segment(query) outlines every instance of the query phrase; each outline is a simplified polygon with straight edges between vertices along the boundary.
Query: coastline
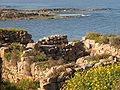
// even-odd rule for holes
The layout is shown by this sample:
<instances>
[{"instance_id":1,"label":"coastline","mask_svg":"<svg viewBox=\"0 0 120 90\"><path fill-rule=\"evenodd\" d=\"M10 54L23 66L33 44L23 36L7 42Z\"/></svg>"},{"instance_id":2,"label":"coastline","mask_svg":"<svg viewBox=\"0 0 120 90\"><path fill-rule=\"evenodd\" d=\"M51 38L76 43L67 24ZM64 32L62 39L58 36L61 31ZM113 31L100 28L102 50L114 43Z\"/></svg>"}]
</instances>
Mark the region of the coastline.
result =
<instances>
[{"instance_id":1,"label":"coastline","mask_svg":"<svg viewBox=\"0 0 120 90\"><path fill-rule=\"evenodd\" d=\"M80 40L69 41L67 38L67 35L52 35L41 38L37 41L33 41L32 39L32 35L31 35L24 30L13 28L1 28L0 31L1 44L0 47L0 53L3 63L1 63L3 72L2 75L2 84L5 88L9 85L4 83L3 81L7 82L5 81L9 80L11 86L12 82L15 86L15 87L19 87L17 83L21 82L21 88L26 87L25 88L29 89L26 86L27 84L23 85L24 82L29 83L33 82L32 83L31 85L33 85L31 90L68 90L63 88L68 88L69 85L65 83L67 81L75 77L76 77L76 73L90 72L88 71L91 70L95 70L96 78L100 76L96 73L96 69L102 68L104 69L99 69L105 71L109 69L108 67L115 65L117 66L111 69L114 70L120 70L119 66L120 66L120 38L118 38L118 35L107 35L93 32L89 32ZM105 77L103 83L107 79L109 80L109 76L108 78ZM106 75L104 72L101 76L102 78L102 75ZM93 77L93 73L92 73L91 77ZM119 46L119 47L116 47L116 45ZM114 76L116 77L116 73ZM36 83L37 81L37 85L36 87ZM75 81L75 85L77 85L76 83ZM113 75L112 73L111 76L113 76ZM87 79L90 80L91 82L91 79ZM85 85L88 87L90 86ZM111 86L114 87L115 85ZM112 77L111 80L113 80ZM118 79L119 81L119 76ZM35 89L32 88L37 88Z\"/></svg>"},{"instance_id":2,"label":"coastline","mask_svg":"<svg viewBox=\"0 0 120 90\"><path fill-rule=\"evenodd\" d=\"M10 9L0 9L0 20L4 20L2 21L9 20L17 20L32 19L48 19L63 18L70 17L83 16L78 14L73 15L75 14L71 15L62 15L64 16L57 14L55 14L55 12L59 12L72 11L96 11L100 10L98 11L105 10L113 10L110 8L51 8L53 9L47 8L43 8L39 9L32 9L24 10Z\"/></svg>"}]
</instances>

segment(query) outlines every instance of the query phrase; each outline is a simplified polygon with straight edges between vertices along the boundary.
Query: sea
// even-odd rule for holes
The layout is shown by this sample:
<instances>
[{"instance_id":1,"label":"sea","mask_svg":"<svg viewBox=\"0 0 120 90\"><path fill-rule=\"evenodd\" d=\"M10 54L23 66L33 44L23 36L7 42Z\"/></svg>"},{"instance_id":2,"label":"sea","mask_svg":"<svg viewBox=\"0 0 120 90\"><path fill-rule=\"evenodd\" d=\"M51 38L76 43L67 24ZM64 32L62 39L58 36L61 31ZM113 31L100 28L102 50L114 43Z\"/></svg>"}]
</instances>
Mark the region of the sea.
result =
<instances>
[{"instance_id":1,"label":"sea","mask_svg":"<svg viewBox=\"0 0 120 90\"><path fill-rule=\"evenodd\" d=\"M88 32L96 32L106 34L120 34L120 0L0 0L0 8L4 8L21 9L29 9L48 8L112 8L112 10L94 11L66 11L58 13L60 14L83 14L83 16L77 17L66 18L50 19L40 19L22 20L14 20L0 21L0 27L4 28L7 27L13 27L27 30L32 36L33 40L38 40L43 37L49 35L59 34L63 34L67 35L69 40L80 39Z\"/></svg>"}]
</instances>

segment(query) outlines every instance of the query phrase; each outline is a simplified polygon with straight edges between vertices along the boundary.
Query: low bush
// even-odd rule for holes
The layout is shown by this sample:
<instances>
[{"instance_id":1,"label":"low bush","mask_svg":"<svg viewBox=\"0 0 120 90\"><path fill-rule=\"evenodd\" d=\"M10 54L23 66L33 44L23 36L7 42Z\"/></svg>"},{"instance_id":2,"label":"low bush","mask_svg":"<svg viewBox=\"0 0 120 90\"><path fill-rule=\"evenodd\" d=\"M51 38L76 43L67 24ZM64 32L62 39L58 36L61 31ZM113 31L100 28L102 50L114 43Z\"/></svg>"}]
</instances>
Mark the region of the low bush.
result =
<instances>
[{"instance_id":1,"label":"low bush","mask_svg":"<svg viewBox=\"0 0 120 90\"><path fill-rule=\"evenodd\" d=\"M7 30L7 31L11 31L22 32L26 30L24 30L11 27L8 28L0 28L0 31Z\"/></svg>"},{"instance_id":2,"label":"low bush","mask_svg":"<svg viewBox=\"0 0 120 90\"><path fill-rule=\"evenodd\" d=\"M20 58L22 52L20 48L20 43L11 43L9 46L9 51L5 53L5 57L7 61L12 60L10 59L15 60L21 59Z\"/></svg>"},{"instance_id":3,"label":"low bush","mask_svg":"<svg viewBox=\"0 0 120 90\"><path fill-rule=\"evenodd\" d=\"M89 39L97 41L99 41L101 34L94 32L88 32L87 34L86 32L85 39Z\"/></svg>"},{"instance_id":4,"label":"low bush","mask_svg":"<svg viewBox=\"0 0 120 90\"><path fill-rule=\"evenodd\" d=\"M35 60L34 58L34 62L40 61L39 62L43 61L47 61L48 59L48 57L42 52L40 52L36 50L31 50L27 52L23 55L23 57L34 56Z\"/></svg>"},{"instance_id":5,"label":"low bush","mask_svg":"<svg viewBox=\"0 0 120 90\"><path fill-rule=\"evenodd\" d=\"M22 52L16 49L12 50L11 50L5 53L5 59L8 61L12 60L16 61L20 60L21 56L20 58Z\"/></svg>"},{"instance_id":6,"label":"low bush","mask_svg":"<svg viewBox=\"0 0 120 90\"><path fill-rule=\"evenodd\" d=\"M99 33L93 32L89 32L85 35L85 39L88 39L95 40L95 42L102 44L102 43L107 44L109 43L109 39L107 35L103 35ZM110 35L109 36L110 38Z\"/></svg>"},{"instance_id":7,"label":"low bush","mask_svg":"<svg viewBox=\"0 0 120 90\"><path fill-rule=\"evenodd\" d=\"M3 84L1 86L2 90L39 90L37 89L41 87L40 86L39 81L35 81L27 79L26 80L24 79L22 80L21 80L16 83L11 83L8 81L4 81L0 84Z\"/></svg>"},{"instance_id":8,"label":"low bush","mask_svg":"<svg viewBox=\"0 0 120 90\"><path fill-rule=\"evenodd\" d=\"M88 39L95 40L95 42L102 44L102 43L105 44L110 44L110 45L115 47L116 48L120 48L120 36L118 35L111 34L105 35L94 32L89 32L85 35L85 39Z\"/></svg>"},{"instance_id":9,"label":"low bush","mask_svg":"<svg viewBox=\"0 0 120 90\"><path fill-rule=\"evenodd\" d=\"M16 49L20 50L20 43L11 43L9 46L10 49L12 50Z\"/></svg>"},{"instance_id":10,"label":"low bush","mask_svg":"<svg viewBox=\"0 0 120 90\"><path fill-rule=\"evenodd\" d=\"M37 53L35 56L35 61L39 61L39 62L43 61L47 61L48 59L48 57L43 53Z\"/></svg>"},{"instance_id":11,"label":"low bush","mask_svg":"<svg viewBox=\"0 0 120 90\"><path fill-rule=\"evenodd\" d=\"M118 37L114 37L110 39L110 44L115 47L118 48L120 48L120 36Z\"/></svg>"},{"instance_id":12,"label":"low bush","mask_svg":"<svg viewBox=\"0 0 120 90\"><path fill-rule=\"evenodd\" d=\"M104 44L108 44L109 42L109 40L107 36L100 36L98 40L99 41L95 41L101 44L104 43Z\"/></svg>"},{"instance_id":13,"label":"low bush","mask_svg":"<svg viewBox=\"0 0 120 90\"><path fill-rule=\"evenodd\" d=\"M54 66L66 64L64 62L64 60L47 60L49 61L44 61L39 63L39 68L40 66L41 70L45 70L46 68L50 68Z\"/></svg>"},{"instance_id":14,"label":"low bush","mask_svg":"<svg viewBox=\"0 0 120 90\"><path fill-rule=\"evenodd\" d=\"M1 90L17 90L16 86L12 83L9 82L11 81L5 80L7 81L2 81L1 84Z\"/></svg>"},{"instance_id":15,"label":"low bush","mask_svg":"<svg viewBox=\"0 0 120 90\"><path fill-rule=\"evenodd\" d=\"M8 61L10 61L11 57L11 52L9 51L10 52L6 52L5 55L5 59Z\"/></svg>"},{"instance_id":16,"label":"low bush","mask_svg":"<svg viewBox=\"0 0 120 90\"><path fill-rule=\"evenodd\" d=\"M89 61L99 61L101 59L109 59L107 58L111 55L107 54L103 54L101 55L90 56L86 56L85 59Z\"/></svg>"},{"instance_id":17,"label":"low bush","mask_svg":"<svg viewBox=\"0 0 120 90\"><path fill-rule=\"evenodd\" d=\"M114 89L118 90L120 89L115 89L119 87L118 83L120 82L120 63L118 63L113 65L102 67L104 66L100 66L95 68L95 67L90 69L86 71L84 71L80 73L81 72L76 72L74 77L66 81L66 84L63 85L61 89L62 90L116 90Z\"/></svg>"},{"instance_id":18,"label":"low bush","mask_svg":"<svg viewBox=\"0 0 120 90\"><path fill-rule=\"evenodd\" d=\"M27 79L26 80L25 79L18 81L15 85L17 88L17 90L37 90L40 86L39 81L35 81Z\"/></svg>"}]
</instances>

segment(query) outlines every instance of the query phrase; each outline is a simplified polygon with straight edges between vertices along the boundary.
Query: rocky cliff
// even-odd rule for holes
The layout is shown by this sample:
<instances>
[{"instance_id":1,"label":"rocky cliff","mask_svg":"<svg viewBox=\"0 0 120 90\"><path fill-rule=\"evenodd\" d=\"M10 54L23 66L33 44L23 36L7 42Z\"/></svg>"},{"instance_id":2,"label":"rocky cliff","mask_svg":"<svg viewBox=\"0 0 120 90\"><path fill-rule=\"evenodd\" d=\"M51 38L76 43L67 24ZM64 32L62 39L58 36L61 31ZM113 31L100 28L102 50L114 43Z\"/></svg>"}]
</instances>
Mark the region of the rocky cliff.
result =
<instances>
[{"instance_id":1,"label":"rocky cliff","mask_svg":"<svg viewBox=\"0 0 120 90\"><path fill-rule=\"evenodd\" d=\"M65 35L50 35L52 36L47 36L33 43L29 43L26 45L23 44L27 44L26 43L22 43L23 46L21 50L18 46L11 49L11 45L2 47L0 49L0 53L3 60L3 64L2 77L3 80L10 80L10 81L15 83L23 79L30 79L41 82L40 83L40 90L59 90L64 83L66 79L69 79L66 77L73 77L75 72L81 72L88 69L93 67L97 67L100 65L104 66L109 65L116 63L120 61L120 50L108 44L104 44L96 43L95 40L86 39L81 41L68 41L67 36Z\"/></svg>"},{"instance_id":2,"label":"rocky cliff","mask_svg":"<svg viewBox=\"0 0 120 90\"><path fill-rule=\"evenodd\" d=\"M32 37L30 34L29 35L27 31L26 31L13 28L1 28L0 31L0 42L1 44L6 43L10 43L17 42L22 44L26 44L32 42L33 42Z\"/></svg>"}]
</instances>

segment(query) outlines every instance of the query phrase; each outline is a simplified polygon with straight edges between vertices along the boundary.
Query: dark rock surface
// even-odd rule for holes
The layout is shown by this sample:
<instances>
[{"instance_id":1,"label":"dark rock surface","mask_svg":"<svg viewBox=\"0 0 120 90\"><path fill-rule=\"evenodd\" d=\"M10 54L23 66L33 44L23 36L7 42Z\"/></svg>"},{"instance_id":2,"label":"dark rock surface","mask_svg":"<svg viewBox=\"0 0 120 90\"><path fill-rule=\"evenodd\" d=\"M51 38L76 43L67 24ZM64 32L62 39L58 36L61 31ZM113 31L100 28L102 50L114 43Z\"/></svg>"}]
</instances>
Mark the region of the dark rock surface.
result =
<instances>
[{"instance_id":1,"label":"dark rock surface","mask_svg":"<svg viewBox=\"0 0 120 90\"><path fill-rule=\"evenodd\" d=\"M10 31L6 29L0 29L0 40L1 44L4 43L9 43L18 42L22 44L26 44L32 42L33 42L32 37L31 35L26 32L28 31L21 31L23 30L19 31L15 30L17 31L12 30L14 31L10 30L12 31Z\"/></svg>"}]
</instances>

